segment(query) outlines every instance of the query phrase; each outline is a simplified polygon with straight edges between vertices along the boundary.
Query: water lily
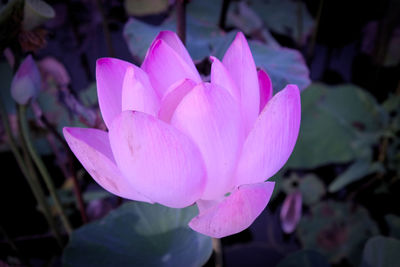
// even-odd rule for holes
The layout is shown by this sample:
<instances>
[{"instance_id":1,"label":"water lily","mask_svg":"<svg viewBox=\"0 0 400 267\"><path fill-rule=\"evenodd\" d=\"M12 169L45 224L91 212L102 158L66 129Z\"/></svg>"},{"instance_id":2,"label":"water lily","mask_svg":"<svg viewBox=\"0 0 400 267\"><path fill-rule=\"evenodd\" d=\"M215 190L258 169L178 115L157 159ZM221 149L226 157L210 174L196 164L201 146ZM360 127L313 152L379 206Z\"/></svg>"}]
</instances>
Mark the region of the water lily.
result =
<instances>
[{"instance_id":1,"label":"water lily","mask_svg":"<svg viewBox=\"0 0 400 267\"><path fill-rule=\"evenodd\" d=\"M83 128L64 128L64 135L71 149L92 177L109 192L128 199L160 204L174 208L182 208L196 203L200 213L190 221L189 226L196 231L217 238L237 233L249 227L266 206L273 192L274 182L264 182L276 173L285 163L293 150L298 134L300 122L300 94L296 85L289 85L273 97L271 82L265 71L257 69L244 35L239 32L222 60L212 57L211 82L203 82L187 51L175 33L164 31L157 36L151 45L141 67L115 58L102 58L97 61L96 76L100 109L108 131Z\"/></svg>"}]
</instances>

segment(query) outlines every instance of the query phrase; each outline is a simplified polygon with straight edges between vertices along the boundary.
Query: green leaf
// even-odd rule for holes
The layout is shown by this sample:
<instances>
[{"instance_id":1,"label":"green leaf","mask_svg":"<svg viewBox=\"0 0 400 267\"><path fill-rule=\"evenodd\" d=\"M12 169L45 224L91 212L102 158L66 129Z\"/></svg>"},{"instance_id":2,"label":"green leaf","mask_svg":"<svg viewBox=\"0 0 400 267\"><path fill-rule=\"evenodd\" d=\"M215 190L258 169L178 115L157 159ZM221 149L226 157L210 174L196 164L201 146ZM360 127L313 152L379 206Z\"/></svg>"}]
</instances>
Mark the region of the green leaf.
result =
<instances>
[{"instance_id":1,"label":"green leaf","mask_svg":"<svg viewBox=\"0 0 400 267\"><path fill-rule=\"evenodd\" d=\"M24 11L23 28L26 30L31 30L47 21L47 20L55 17L55 12L53 8L45 2L41 0L25 0Z\"/></svg>"},{"instance_id":2,"label":"green leaf","mask_svg":"<svg viewBox=\"0 0 400 267\"><path fill-rule=\"evenodd\" d=\"M159 14L167 10L169 5L169 0L125 0L124 3L125 10L128 15L135 16L142 16Z\"/></svg>"},{"instance_id":3,"label":"green leaf","mask_svg":"<svg viewBox=\"0 0 400 267\"><path fill-rule=\"evenodd\" d=\"M79 93L79 98L85 106L90 107L94 107L98 105L97 87L95 81L88 86L88 87L83 90L82 89Z\"/></svg>"},{"instance_id":4,"label":"green leaf","mask_svg":"<svg viewBox=\"0 0 400 267\"><path fill-rule=\"evenodd\" d=\"M161 30L170 30L175 31L176 29L173 21L168 20L159 26L153 26L133 18L131 18L125 25L123 33L129 49L132 55L142 62L150 45L153 40Z\"/></svg>"},{"instance_id":5,"label":"green leaf","mask_svg":"<svg viewBox=\"0 0 400 267\"><path fill-rule=\"evenodd\" d=\"M301 1L285 0L271 0L267 1L261 0L249 0L248 2L250 7L262 18L266 27L272 31L289 37L301 44L305 42L308 35L310 35L314 26L314 22L306 7L305 3Z\"/></svg>"},{"instance_id":6,"label":"green leaf","mask_svg":"<svg viewBox=\"0 0 400 267\"><path fill-rule=\"evenodd\" d=\"M395 239L381 236L377 236L369 239L364 248L363 257L361 267L389 267L400 266L400 259L399 255L400 249L400 240Z\"/></svg>"},{"instance_id":7,"label":"green leaf","mask_svg":"<svg viewBox=\"0 0 400 267\"><path fill-rule=\"evenodd\" d=\"M3 23L11 18L14 13L18 13L20 9L22 9L24 0L10 0L12 1L8 1L7 4L0 4L0 24L4 25Z\"/></svg>"},{"instance_id":8,"label":"green leaf","mask_svg":"<svg viewBox=\"0 0 400 267\"><path fill-rule=\"evenodd\" d=\"M302 102L302 112L300 133L294 150L287 164L287 167L296 168L314 168L322 165L336 163L346 163L361 157L368 158L371 156L372 150L370 146L365 145L366 140L372 144L379 135L371 134L380 131L382 126L381 121L381 110L372 96L362 89L352 85L328 86L318 83L314 83L306 90L301 94Z\"/></svg>"},{"instance_id":9,"label":"green leaf","mask_svg":"<svg viewBox=\"0 0 400 267\"><path fill-rule=\"evenodd\" d=\"M222 60L225 53L231 44L234 40L238 32L237 30L233 30L223 36L216 38L212 40L214 49L213 49L212 53L213 51L212 55Z\"/></svg>"},{"instance_id":10,"label":"green leaf","mask_svg":"<svg viewBox=\"0 0 400 267\"><path fill-rule=\"evenodd\" d=\"M346 85L334 86L327 92L326 97L322 107L338 119L343 124L350 128L359 129L362 131L376 131L382 128L381 117L383 112L381 108L374 97L366 91L354 85L348 84Z\"/></svg>"},{"instance_id":11,"label":"green leaf","mask_svg":"<svg viewBox=\"0 0 400 267\"><path fill-rule=\"evenodd\" d=\"M289 84L296 84L301 90L306 88L310 84L309 71L300 52L296 50L287 48L268 46L259 42L254 41L250 41L249 44L257 67L260 67L266 70L271 79L273 87L275 92L279 91Z\"/></svg>"},{"instance_id":12,"label":"green leaf","mask_svg":"<svg viewBox=\"0 0 400 267\"><path fill-rule=\"evenodd\" d=\"M23 16L24 0L12 0L8 1L2 1L3 4L0 5L0 51L2 51L8 47L13 47L17 40L18 40L18 36L20 32L20 24L22 20Z\"/></svg>"},{"instance_id":13,"label":"green leaf","mask_svg":"<svg viewBox=\"0 0 400 267\"><path fill-rule=\"evenodd\" d=\"M99 221L85 225L74 232L64 252L63 259L64 266L172 266L200 266L206 262L210 256L212 251L211 238L192 231L187 225L190 219L196 215L196 210L194 206L183 209L172 209L156 204L152 205L140 202L131 202L125 204Z\"/></svg>"},{"instance_id":14,"label":"green leaf","mask_svg":"<svg viewBox=\"0 0 400 267\"><path fill-rule=\"evenodd\" d=\"M358 160L355 162L346 169L347 170L337 177L335 179L329 186L329 192L334 193L338 191L346 186L359 180L375 172L383 170L382 164L378 163L372 163L368 161L362 160Z\"/></svg>"},{"instance_id":15,"label":"green leaf","mask_svg":"<svg viewBox=\"0 0 400 267\"><path fill-rule=\"evenodd\" d=\"M229 9L227 15L226 23L228 27L233 27L238 28L246 34L251 34L259 30L263 27L263 22L256 12L248 6L247 2L234 2L229 5Z\"/></svg>"},{"instance_id":16,"label":"green leaf","mask_svg":"<svg viewBox=\"0 0 400 267\"><path fill-rule=\"evenodd\" d=\"M289 160L286 165L293 168L314 168L318 166L330 163L342 163L350 161L354 158L355 154L350 145L353 139L353 135L334 117L329 113L319 107L317 103L325 98L326 91L323 89L321 90L314 86L311 86L302 93L302 110L300 132L295 148Z\"/></svg>"},{"instance_id":17,"label":"green leaf","mask_svg":"<svg viewBox=\"0 0 400 267\"><path fill-rule=\"evenodd\" d=\"M124 30L124 36L132 55L140 61L143 60L151 43L160 31L165 30L176 31L176 19L174 14L159 26L153 26L132 18L126 23ZM213 49L213 44L216 40L214 38L223 37L222 32L217 27L202 23L195 18L188 16L187 19L187 27L186 42L189 53L194 61L200 61L206 57L210 56Z\"/></svg>"},{"instance_id":18,"label":"green leaf","mask_svg":"<svg viewBox=\"0 0 400 267\"><path fill-rule=\"evenodd\" d=\"M399 238L400 240L400 217L392 214L387 214L389 215L385 215L385 219L389 227L389 233L391 237Z\"/></svg>"},{"instance_id":19,"label":"green leaf","mask_svg":"<svg viewBox=\"0 0 400 267\"><path fill-rule=\"evenodd\" d=\"M315 204L316 203L325 195L326 191L324 183L317 176L313 174L309 174L300 179L299 186L299 188L302 194L304 204L309 205Z\"/></svg>"},{"instance_id":20,"label":"green leaf","mask_svg":"<svg viewBox=\"0 0 400 267\"><path fill-rule=\"evenodd\" d=\"M312 250L301 250L293 253L288 256L281 261L280 261L276 267L296 267L300 266L305 267L328 267L330 266L328 262L325 257L316 251Z\"/></svg>"},{"instance_id":21,"label":"green leaf","mask_svg":"<svg viewBox=\"0 0 400 267\"><path fill-rule=\"evenodd\" d=\"M97 191L88 191L83 193L83 198L85 202L91 202L91 201L104 199L114 196L107 191L105 190L99 190Z\"/></svg>"},{"instance_id":22,"label":"green leaf","mask_svg":"<svg viewBox=\"0 0 400 267\"><path fill-rule=\"evenodd\" d=\"M300 190L302 196L302 200L305 205L311 205L317 203L322 197L326 191L324 183L314 174L308 174L303 177L299 177L296 173L292 172L289 177L282 177L282 173L279 179L280 185L280 189L287 195L291 194L296 191Z\"/></svg>"},{"instance_id":23,"label":"green leaf","mask_svg":"<svg viewBox=\"0 0 400 267\"><path fill-rule=\"evenodd\" d=\"M202 0L198 1L191 1L187 6L187 17L191 17L196 19L200 23L210 25L208 26L218 27L221 12L223 0Z\"/></svg>"},{"instance_id":24,"label":"green leaf","mask_svg":"<svg viewBox=\"0 0 400 267\"><path fill-rule=\"evenodd\" d=\"M392 112L400 112L400 95L395 94L391 94L383 103L382 106L385 110L385 111L389 113Z\"/></svg>"},{"instance_id":25,"label":"green leaf","mask_svg":"<svg viewBox=\"0 0 400 267\"><path fill-rule=\"evenodd\" d=\"M257 37L257 39L261 40L271 47L280 47L279 43L275 39L271 34L268 29L265 28L262 20L254 10L245 2L241 1L242 2L234 2L229 5L229 9L227 15L227 27L237 28L244 32L247 35L251 35Z\"/></svg>"},{"instance_id":26,"label":"green leaf","mask_svg":"<svg viewBox=\"0 0 400 267\"><path fill-rule=\"evenodd\" d=\"M331 263L337 263L346 257L355 267L360 261L362 253L362 247L366 240L378 233L378 229L376 225L369 215L367 210L360 206L355 206L351 203L346 203L330 201L325 201L312 206L310 212L302 217L298 226L296 232L301 243L304 248L316 250L326 256Z\"/></svg>"}]
</instances>

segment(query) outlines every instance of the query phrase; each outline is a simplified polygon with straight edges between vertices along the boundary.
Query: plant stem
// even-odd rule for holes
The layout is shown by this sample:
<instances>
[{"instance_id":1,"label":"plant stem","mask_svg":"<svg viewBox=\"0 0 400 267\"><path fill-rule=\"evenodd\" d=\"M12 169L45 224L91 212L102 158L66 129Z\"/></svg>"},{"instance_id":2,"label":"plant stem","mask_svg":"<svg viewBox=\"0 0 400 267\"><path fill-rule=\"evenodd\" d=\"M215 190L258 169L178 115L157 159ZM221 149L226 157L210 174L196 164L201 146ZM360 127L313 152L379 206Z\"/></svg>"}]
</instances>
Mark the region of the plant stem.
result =
<instances>
[{"instance_id":1,"label":"plant stem","mask_svg":"<svg viewBox=\"0 0 400 267\"><path fill-rule=\"evenodd\" d=\"M186 0L176 0L177 18L177 32L183 44L185 44L186 38Z\"/></svg>"},{"instance_id":2,"label":"plant stem","mask_svg":"<svg viewBox=\"0 0 400 267\"><path fill-rule=\"evenodd\" d=\"M226 17L230 2L230 0L223 0L221 11L219 22L219 27L224 30L226 25Z\"/></svg>"},{"instance_id":3,"label":"plant stem","mask_svg":"<svg viewBox=\"0 0 400 267\"><path fill-rule=\"evenodd\" d=\"M46 199L46 197L40 183L39 178L37 175L28 151L25 141L21 140L22 148L24 155L24 162L26 163L26 167L28 171L25 177L30 177L31 183L29 183L33 185L32 190L36 198L40 208L43 212L48 223L61 249L64 244L61 234L57 227L56 223L52 215L50 207ZM22 135L21 138L22 139Z\"/></svg>"},{"instance_id":4,"label":"plant stem","mask_svg":"<svg viewBox=\"0 0 400 267\"><path fill-rule=\"evenodd\" d=\"M221 240L217 238L212 238L212 244L215 254L215 266L218 267L222 267L223 265L223 260L222 249Z\"/></svg>"},{"instance_id":5,"label":"plant stem","mask_svg":"<svg viewBox=\"0 0 400 267\"><path fill-rule=\"evenodd\" d=\"M0 225L0 233L6 240L6 241L15 252L23 265L26 266L31 266L28 259L23 255L22 254L16 245L13 239L9 236L4 228Z\"/></svg>"},{"instance_id":6,"label":"plant stem","mask_svg":"<svg viewBox=\"0 0 400 267\"><path fill-rule=\"evenodd\" d=\"M36 102L32 102L32 106L35 111L35 113L38 118L50 132L50 133L54 135L56 139L60 142L67 154L67 163L68 169L62 167L61 169L66 179L72 179L74 191L77 203L78 208L80 212L82 221L84 224L88 222L85 206L82 195L77 178L74 172L72 164L74 157L67 143L53 125L51 124L43 113L38 103ZM54 152L57 153L57 151Z\"/></svg>"},{"instance_id":7,"label":"plant stem","mask_svg":"<svg viewBox=\"0 0 400 267\"><path fill-rule=\"evenodd\" d=\"M4 108L2 101L0 101L0 114L5 130L11 150L22 173L27 181L34 196L39 206L42 211L49 226L61 249L63 245L61 236L57 228L49 207L46 201L44 193L40 185L40 183L33 168L29 168L29 163L31 163L29 159L24 161L18 150L16 143L13 137L7 114Z\"/></svg>"},{"instance_id":8,"label":"plant stem","mask_svg":"<svg viewBox=\"0 0 400 267\"><path fill-rule=\"evenodd\" d=\"M72 179L74 188L74 191L78 205L79 210L81 215L81 217L83 224L86 224L88 222L88 218L86 212L85 206L82 195L79 185L78 181L75 175L71 173L70 179Z\"/></svg>"},{"instance_id":9,"label":"plant stem","mask_svg":"<svg viewBox=\"0 0 400 267\"><path fill-rule=\"evenodd\" d=\"M19 121L20 125L20 130L24 141L25 141L29 154L33 160L45 182L50 194L54 201L54 204L56 208L67 233L69 234L73 231L70 223L63 209L55 188L48 171L39 155L37 153L33 146L31 139L30 140L28 125L26 117L26 105L19 105L18 108Z\"/></svg>"}]
</instances>

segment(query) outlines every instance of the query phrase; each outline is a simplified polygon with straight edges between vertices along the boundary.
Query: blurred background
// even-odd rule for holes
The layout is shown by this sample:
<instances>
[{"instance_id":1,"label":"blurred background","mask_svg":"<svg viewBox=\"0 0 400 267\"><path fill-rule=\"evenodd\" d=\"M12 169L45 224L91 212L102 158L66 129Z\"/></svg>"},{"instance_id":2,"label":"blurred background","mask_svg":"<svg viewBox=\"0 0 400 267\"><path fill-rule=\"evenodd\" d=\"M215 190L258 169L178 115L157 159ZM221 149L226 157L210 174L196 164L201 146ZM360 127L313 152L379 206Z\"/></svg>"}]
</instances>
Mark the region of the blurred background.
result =
<instances>
[{"instance_id":1,"label":"blurred background","mask_svg":"<svg viewBox=\"0 0 400 267\"><path fill-rule=\"evenodd\" d=\"M0 5L0 95L1 99L0 156L2 171L0 182L1 213L0 218L0 266L214 266L400 266L400 112L400 1L396 0L235 0L124 0L65 0L1 0ZM115 57L140 65L152 40L162 30L177 30L178 18L186 18L185 43L201 75L208 77L210 70L209 55L221 58L239 30L246 35L257 67L267 70L276 93L290 83L297 84L302 91L302 119L300 133L294 152L282 170L270 179L276 182L274 194L268 206L249 229L215 243L211 252L211 240L187 229L186 223L197 211L191 207L180 211L127 201L110 194L96 184L68 150L61 130L65 126L105 128L98 109L95 78L96 58ZM39 88L32 87L29 105L15 106L25 95L11 94L11 83L15 73L29 54L38 67ZM33 86L29 80L24 86Z\"/></svg>"}]
</instances>

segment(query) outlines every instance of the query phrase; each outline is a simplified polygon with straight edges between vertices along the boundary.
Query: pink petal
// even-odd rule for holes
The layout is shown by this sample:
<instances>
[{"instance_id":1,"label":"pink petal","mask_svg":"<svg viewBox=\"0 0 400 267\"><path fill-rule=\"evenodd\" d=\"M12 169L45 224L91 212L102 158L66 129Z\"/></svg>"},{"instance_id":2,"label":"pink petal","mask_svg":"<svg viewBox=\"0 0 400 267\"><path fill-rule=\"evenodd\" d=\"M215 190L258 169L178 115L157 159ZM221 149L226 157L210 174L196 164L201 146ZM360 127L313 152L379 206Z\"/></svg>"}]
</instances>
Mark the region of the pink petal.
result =
<instances>
[{"instance_id":1,"label":"pink petal","mask_svg":"<svg viewBox=\"0 0 400 267\"><path fill-rule=\"evenodd\" d=\"M171 124L191 138L199 148L205 163L207 174L207 184L202 199L214 199L222 196L233 188L234 184L234 172L243 139L243 132L241 127L240 112L238 105L228 92L214 84L204 83L198 85L189 92L183 99L178 106L171 120Z\"/></svg>"},{"instance_id":2,"label":"pink petal","mask_svg":"<svg viewBox=\"0 0 400 267\"><path fill-rule=\"evenodd\" d=\"M201 214L205 212L205 211L217 205L225 199L225 196L221 197L216 200L203 200L201 199L196 202L197 207L198 207L200 215Z\"/></svg>"},{"instance_id":3,"label":"pink petal","mask_svg":"<svg viewBox=\"0 0 400 267\"><path fill-rule=\"evenodd\" d=\"M287 196L282 206L281 212L280 213L281 225L284 232L288 234L292 233L296 228L297 225L301 218L302 210L302 197L301 192L297 191L288 195Z\"/></svg>"},{"instance_id":4,"label":"pink petal","mask_svg":"<svg viewBox=\"0 0 400 267\"><path fill-rule=\"evenodd\" d=\"M268 75L264 70L260 69L257 74L258 74L259 85L260 89L260 111L258 112L262 113L261 112L267 103L272 97L273 93L272 83Z\"/></svg>"},{"instance_id":5,"label":"pink petal","mask_svg":"<svg viewBox=\"0 0 400 267\"><path fill-rule=\"evenodd\" d=\"M206 177L204 166L201 156L197 148L190 139L169 125L151 116L144 113L131 111L123 111L115 120L112 124L109 132L111 146L115 159L121 171L130 181L134 187L154 201L166 206L176 208L181 208L192 204L200 197L204 190Z\"/></svg>"},{"instance_id":6,"label":"pink petal","mask_svg":"<svg viewBox=\"0 0 400 267\"><path fill-rule=\"evenodd\" d=\"M208 236L216 238L220 238L240 232L249 227L265 208L269 201L273 191L275 183L273 182L261 183L241 186L233 192L220 203L212 207L207 209L194 218L189 222L189 226L194 230Z\"/></svg>"},{"instance_id":7,"label":"pink petal","mask_svg":"<svg viewBox=\"0 0 400 267\"><path fill-rule=\"evenodd\" d=\"M128 62L121 60L113 58L99 58L96 63L96 73L97 89L100 109L102 114L103 119L107 127L109 128L113 120L122 110L122 90L124 78L128 67L135 67L134 65Z\"/></svg>"},{"instance_id":8,"label":"pink petal","mask_svg":"<svg viewBox=\"0 0 400 267\"><path fill-rule=\"evenodd\" d=\"M224 65L215 57L211 56L210 59L212 61L211 72L211 83L216 84L226 89L231 95L235 100L240 101L240 93L238 88L231 77Z\"/></svg>"},{"instance_id":9,"label":"pink petal","mask_svg":"<svg viewBox=\"0 0 400 267\"><path fill-rule=\"evenodd\" d=\"M159 114L159 119L169 123L174 112L176 108L183 98L193 89L196 84L194 81L188 79L184 79L170 86L162 100L160 109Z\"/></svg>"},{"instance_id":10,"label":"pink petal","mask_svg":"<svg viewBox=\"0 0 400 267\"><path fill-rule=\"evenodd\" d=\"M183 44L180 39L175 32L169 31L161 31L157 36L153 42L154 44L156 40L162 40L172 48L186 63L192 70L192 72L197 73L197 70L188 52Z\"/></svg>"},{"instance_id":11,"label":"pink petal","mask_svg":"<svg viewBox=\"0 0 400 267\"><path fill-rule=\"evenodd\" d=\"M158 38L151 46L145 59L142 65L142 69L145 70L148 74L153 87L161 98L163 97L169 87L173 84L183 79L191 79L197 83L201 82L200 76L195 68L184 59L164 41Z\"/></svg>"},{"instance_id":12,"label":"pink petal","mask_svg":"<svg viewBox=\"0 0 400 267\"><path fill-rule=\"evenodd\" d=\"M245 127L245 132L248 133L252 127L259 113L259 87L256 67L251 52L243 33L239 32L231 45L226 52L222 61L239 90L241 98L241 107L243 115Z\"/></svg>"},{"instance_id":13,"label":"pink petal","mask_svg":"<svg viewBox=\"0 0 400 267\"><path fill-rule=\"evenodd\" d=\"M128 67L124 79L122 89L122 110L134 110L139 111L155 116L157 115L160 103L160 101L156 93L155 93L145 72L139 68L134 66L135 67Z\"/></svg>"},{"instance_id":14,"label":"pink petal","mask_svg":"<svg viewBox=\"0 0 400 267\"><path fill-rule=\"evenodd\" d=\"M291 154L296 142L299 130L301 113L300 94L298 87L295 85L289 85L275 95L266 105L248 136L244 144L241 157L238 164L237 175L239 184L257 183L264 181L276 173L286 162Z\"/></svg>"},{"instance_id":15,"label":"pink petal","mask_svg":"<svg viewBox=\"0 0 400 267\"><path fill-rule=\"evenodd\" d=\"M98 184L108 191L116 195L129 199L152 203L153 202L135 190L126 178L120 172L115 163L111 149L107 132L95 129L87 128L74 128L64 127L63 133L66 140L72 151L84 167Z\"/></svg>"}]
</instances>

